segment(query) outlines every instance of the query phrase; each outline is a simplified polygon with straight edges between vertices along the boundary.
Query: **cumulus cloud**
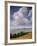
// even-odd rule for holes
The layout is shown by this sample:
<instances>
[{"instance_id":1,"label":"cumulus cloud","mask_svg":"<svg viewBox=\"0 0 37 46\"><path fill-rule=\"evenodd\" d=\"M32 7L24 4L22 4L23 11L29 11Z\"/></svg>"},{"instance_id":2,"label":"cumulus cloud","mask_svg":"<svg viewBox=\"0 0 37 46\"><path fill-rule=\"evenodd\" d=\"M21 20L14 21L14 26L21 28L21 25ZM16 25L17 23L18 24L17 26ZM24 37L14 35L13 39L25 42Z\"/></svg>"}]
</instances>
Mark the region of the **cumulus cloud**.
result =
<instances>
[{"instance_id":1,"label":"cumulus cloud","mask_svg":"<svg viewBox=\"0 0 37 46\"><path fill-rule=\"evenodd\" d=\"M28 14L28 10L27 7L23 7L21 8L16 12L11 16L13 16L13 20L11 22L11 28L15 27L19 27L24 26L22 27L29 28L27 27L31 28L32 24L31 25L32 21L32 11L31 9Z\"/></svg>"}]
</instances>

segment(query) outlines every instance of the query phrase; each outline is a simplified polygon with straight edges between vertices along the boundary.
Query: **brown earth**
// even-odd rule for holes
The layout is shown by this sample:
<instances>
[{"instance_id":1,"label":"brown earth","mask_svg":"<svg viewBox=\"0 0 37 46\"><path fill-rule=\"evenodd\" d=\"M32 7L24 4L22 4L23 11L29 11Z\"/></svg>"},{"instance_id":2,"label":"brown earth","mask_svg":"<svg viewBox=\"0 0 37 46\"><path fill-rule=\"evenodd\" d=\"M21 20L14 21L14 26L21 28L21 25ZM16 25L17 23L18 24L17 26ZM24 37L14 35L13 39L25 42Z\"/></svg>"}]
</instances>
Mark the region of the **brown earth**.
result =
<instances>
[{"instance_id":1,"label":"brown earth","mask_svg":"<svg viewBox=\"0 0 37 46\"><path fill-rule=\"evenodd\" d=\"M32 39L32 33L30 32L26 34L15 39Z\"/></svg>"}]
</instances>

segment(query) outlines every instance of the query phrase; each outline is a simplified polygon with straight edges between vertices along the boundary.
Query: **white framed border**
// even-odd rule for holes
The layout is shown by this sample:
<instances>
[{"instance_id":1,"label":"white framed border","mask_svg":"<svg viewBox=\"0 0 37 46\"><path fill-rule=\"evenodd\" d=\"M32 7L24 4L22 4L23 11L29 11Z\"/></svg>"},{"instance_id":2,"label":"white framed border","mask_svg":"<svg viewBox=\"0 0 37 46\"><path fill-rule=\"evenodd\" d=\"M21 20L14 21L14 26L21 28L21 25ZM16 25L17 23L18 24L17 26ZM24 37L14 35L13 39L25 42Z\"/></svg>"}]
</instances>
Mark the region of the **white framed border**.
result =
<instances>
[{"instance_id":1,"label":"white framed border","mask_svg":"<svg viewBox=\"0 0 37 46\"><path fill-rule=\"evenodd\" d=\"M35 5L34 4L30 4L18 3L8 3L7 5L8 17L8 30L7 28L8 33L7 40L8 38L8 43L22 43L25 42L23 43L28 42L34 42L35 40L35 20L34 22L35 18ZM20 40L10 40L10 13L9 15L10 11L10 6L23 6L32 7L32 39L28 39Z\"/></svg>"}]
</instances>

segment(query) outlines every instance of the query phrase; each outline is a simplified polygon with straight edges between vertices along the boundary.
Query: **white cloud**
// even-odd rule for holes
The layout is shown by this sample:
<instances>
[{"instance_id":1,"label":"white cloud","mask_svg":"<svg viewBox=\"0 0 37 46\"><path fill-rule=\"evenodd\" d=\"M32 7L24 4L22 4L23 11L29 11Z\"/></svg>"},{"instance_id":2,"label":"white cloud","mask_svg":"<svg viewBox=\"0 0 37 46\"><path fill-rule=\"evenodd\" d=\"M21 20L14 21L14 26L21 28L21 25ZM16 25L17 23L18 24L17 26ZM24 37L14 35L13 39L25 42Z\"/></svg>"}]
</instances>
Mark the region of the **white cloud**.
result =
<instances>
[{"instance_id":1,"label":"white cloud","mask_svg":"<svg viewBox=\"0 0 37 46\"><path fill-rule=\"evenodd\" d=\"M15 20L11 21L11 27L15 27L16 26L17 28L17 24L19 27L21 25L22 27L22 25L25 27L31 27L32 18L31 16L30 20L26 17L24 16L28 16L26 15L30 16L31 15L31 11L30 10L29 15L28 15L28 11L26 7L23 7L18 10L20 11L18 11L13 14L14 19ZM24 24L25 25L23 25L23 24ZM30 24L30 25L29 26L29 24Z\"/></svg>"}]
</instances>

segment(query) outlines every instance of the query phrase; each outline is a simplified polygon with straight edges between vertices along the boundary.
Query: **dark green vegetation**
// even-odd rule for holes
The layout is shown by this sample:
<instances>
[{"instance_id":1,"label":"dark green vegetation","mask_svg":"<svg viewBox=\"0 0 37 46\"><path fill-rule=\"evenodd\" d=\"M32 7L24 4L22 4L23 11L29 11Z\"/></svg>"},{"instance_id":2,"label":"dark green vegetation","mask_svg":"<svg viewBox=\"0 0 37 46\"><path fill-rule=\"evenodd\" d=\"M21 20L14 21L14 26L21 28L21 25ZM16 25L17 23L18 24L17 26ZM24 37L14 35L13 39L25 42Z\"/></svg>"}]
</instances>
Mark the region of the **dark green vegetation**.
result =
<instances>
[{"instance_id":1,"label":"dark green vegetation","mask_svg":"<svg viewBox=\"0 0 37 46\"><path fill-rule=\"evenodd\" d=\"M21 32L19 33L11 35L10 33L10 39L20 37L18 36L22 36L28 33L27 31L27 33Z\"/></svg>"}]
</instances>

